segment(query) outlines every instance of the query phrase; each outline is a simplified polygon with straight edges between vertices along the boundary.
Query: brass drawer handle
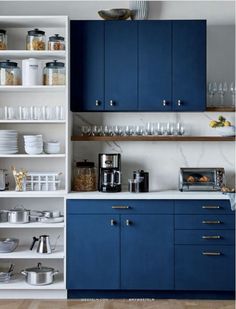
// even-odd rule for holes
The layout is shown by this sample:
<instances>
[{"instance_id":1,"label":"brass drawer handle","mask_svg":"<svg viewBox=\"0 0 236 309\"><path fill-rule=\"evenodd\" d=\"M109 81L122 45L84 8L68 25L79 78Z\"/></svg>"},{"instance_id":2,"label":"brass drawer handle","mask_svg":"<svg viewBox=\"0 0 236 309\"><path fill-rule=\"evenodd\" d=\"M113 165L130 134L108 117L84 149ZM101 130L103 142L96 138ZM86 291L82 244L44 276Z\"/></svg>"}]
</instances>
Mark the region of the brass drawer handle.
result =
<instances>
[{"instance_id":1,"label":"brass drawer handle","mask_svg":"<svg viewBox=\"0 0 236 309\"><path fill-rule=\"evenodd\" d=\"M202 209L220 209L220 206L202 206Z\"/></svg>"},{"instance_id":2,"label":"brass drawer handle","mask_svg":"<svg viewBox=\"0 0 236 309\"><path fill-rule=\"evenodd\" d=\"M222 237L219 235L204 235L203 234L202 239L219 239Z\"/></svg>"},{"instance_id":3,"label":"brass drawer handle","mask_svg":"<svg viewBox=\"0 0 236 309\"><path fill-rule=\"evenodd\" d=\"M118 205L116 206L112 206L112 209L128 209L131 207L127 206Z\"/></svg>"},{"instance_id":4,"label":"brass drawer handle","mask_svg":"<svg viewBox=\"0 0 236 309\"><path fill-rule=\"evenodd\" d=\"M203 219L202 224L221 224L221 221L217 220L204 220Z\"/></svg>"},{"instance_id":5,"label":"brass drawer handle","mask_svg":"<svg viewBox=\"0 0 236 309\"><path fill-rule=\"evenodd\" d=\"M219 256L222 254L219 252L202 252L202 255L207 256Z\"/></svg>"}]
</instances>

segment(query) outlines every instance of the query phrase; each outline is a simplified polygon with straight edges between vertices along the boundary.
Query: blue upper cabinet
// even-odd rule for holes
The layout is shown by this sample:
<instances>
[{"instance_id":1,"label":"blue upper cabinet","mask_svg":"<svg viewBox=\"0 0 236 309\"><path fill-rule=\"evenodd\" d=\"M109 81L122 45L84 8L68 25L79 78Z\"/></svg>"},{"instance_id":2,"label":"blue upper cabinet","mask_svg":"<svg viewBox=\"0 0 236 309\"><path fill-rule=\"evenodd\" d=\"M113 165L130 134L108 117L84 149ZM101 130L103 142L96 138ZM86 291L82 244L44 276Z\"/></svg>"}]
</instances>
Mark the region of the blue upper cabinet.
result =
<instances>
[{"instance_id":1,"label":"blue upper cabinet","mask_svg":"<svg viewBox=\"0 0 236 309\"><path fill-rule=\"evenodd\" d=\"M104 23L97 21L71 21L71 67L70 65L71 73L70 81L71 85L71 110L75 112L82 111L100 111L104 109Z\"/></svg>"},{"instance_id":2,"label":"blue upper cabinet","mask_svg":"<svg viewBox=\"0 0 236 309\"><path fill-rule=\"evenodd\" d=\"M171 97L172 69L171 61L172 57L172 42L171 37L172 25L172 21L141 21L138 23L139 45L139 58L138 56L139 80L138 94L139 104L139 110L144 111L171 111L172 107Z\"/></svg>"},{"instance_id":3,"label":"blue upper cabinet","mask_svg":"<svg viewBox=\"0 0 236 309\"><path fill-rule=\"evenodd\" d=\"M202 20L192 20L184 21L181 20L177 21L173 21L173 72L172 89L173 111L204 111L206 107L206 21Z\"/></svg>"},{"instance_id":4,"label":"blue upper cabinet","mask_svg":"<svg viewBox=\"0 0 236 309\"><path fill-rule=\"evenodd\" d=\"M201 20L157 21L71 21L71 111L84 111L188 111L204 111L206 106L206 21Z\"/></svg>"},{"instance_id":5,"label":"blue upper cabinet","mask_svg":"<svg viewBox=\"0 0 236 309\"><path fill-rule=\"evenodd\" d=\"M109 21L105 23L105 110L114 111L133 111L137 110L137 69L138 71L137 62L137 23L128 21Z\"/></svg>"}]
</instances>

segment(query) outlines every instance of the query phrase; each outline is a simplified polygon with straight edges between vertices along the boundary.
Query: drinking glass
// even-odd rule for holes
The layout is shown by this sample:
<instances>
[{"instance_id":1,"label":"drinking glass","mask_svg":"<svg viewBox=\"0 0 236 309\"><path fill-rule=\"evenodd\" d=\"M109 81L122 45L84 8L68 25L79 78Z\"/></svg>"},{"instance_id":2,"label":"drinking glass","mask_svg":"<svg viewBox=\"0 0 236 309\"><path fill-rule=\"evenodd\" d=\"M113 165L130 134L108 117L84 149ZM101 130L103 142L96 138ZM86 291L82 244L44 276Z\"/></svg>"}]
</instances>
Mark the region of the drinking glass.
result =
<instances>
[{"instance_id":1,"label":"drinking glass","mask_svg":"<svg viewBox=\"0 0 236 309\"><path fill-rule=\"evenodd\" d=\"M92 135L95 136L101 136L102 134L102 127L100 126L94 125L92 128Z\"/></svg>"},{"instance_id":2,"label":"drinking glass","mask_svg":"<svg viewBox=\"0 0 236 309\"><path fill-rule=\"evenodd\" d=\"M24 107L23 105L22 110L22 120L31 120L31 118L30 107Z\"/></svg>"},{"instance_id":3,"label":"drinking glass","mask_svg":"<svg viewBox=\"0 0 236 309\"><path fill-rule=\"evenodd\" d=\"M7 119L10 120L14 120L18 119L18 109L15 107L8 107L7 110Z\"/></svg>"},{"instance_id":4,"label":"drinking glass","mask_svg":"<svg viewBox=\"0 0 236 309\"><path fill-rule=\"evenodd\" d=\"M0 107L0 118L1 120L5 120L5 116L4 107Z\"/></svg>"},{"instance_id":5,"label":"drinking glass","mask_svg":"<svg viewBox=\"0 0 236 309\"><path fill-rule=\"evenodd\" d=\"M209 82L208 85L209 102L209 106L214 106L214 101L213 103L214 96L217 91L217 83L215 82Z\"/></svg>"},{"instance_id":6,"label":"drinking glass","mask_svg":"<svg viewBox=\"0 0 236 309\"><path fill-rule=\"evenodd\" d=\"M166 126L166 134L169 135L174 135L174 127L173 123L168 122Z\"/></svg>"},{"instance_id":7,"label":"drinking glass","mask_svg":"<svg viewBox=\"0 0 236 309\"><path fill-rule=\"evenodd\" d=\"M236 90L236 86L235 82L231 82L230 87L230 91L232 98L232 107L235 108L235 102Z\"/></svg>"},{"instance_id":8,"label":"drinking glass","mask_svg":"<svg viewBox=\"0 0 236 309\"><path fill-rule=\"evenodd\" d=\"M140 125L136 125L134 131L135 135L136 135L140 136L144 134L144 127Z\"/></svg>"},{"instance_id":9,"label":"drinking glass","mask_svg":"<svg viewBox=\"0 0 236 309\"><path fill-rule=\"evenodd\" d=\"M118 136L122 136L123 134L123 127L118 125L115 125L114 128L114 135Z\"/></svg>"},{"instance_id":10,"label":"drinking glass","mask_svg":"<svg viewBox=\"0 0 236 309\"><path fill-rule=\"evenodd\" d=\"M218 86L218 93L220 97L220 106L224 106L224 97L226 91L227 93L228 87L226 82L220 82Z\"/></svg>"},{"instance_id":11,"label":"drinking glass","mask_svg":"<svg viewBox=\"0 0 236 309\"><path fill-rule=\"evenodd\" d=\"M128 125L126 126L125 127L125 135L129 136L134 135L134 127L132 125Z\"/></svg>"},{"instance_id":12,"label":"drinking glass","mask_svg":"<svg viewBox=\"0 0 236 309\"><path fill-rule=\"evenodd\" d=\"M176 124L176 131L177 135L184 135L185 131L184 125L179 122Z\"/></svg>"},{"instance_id":13,"label":"drinking glass","mask_svg":"<svg viewBox=\"0 0 236 309\"><path fill-rule=\"evenodd\" d=\"M154 124L150 122L149 121L146 125L145 131L146 135L154 135Z\"/></svg>"},{"instance_id":14,"label":"drinking glass","mask_svg":"<svg viewBox=\"0 0 236 309\"><path fill-rule=\"evenodd\" d=\"M81 130L83 136L90 136L91 134L91 127L86 125L87 126L83 126L82 125Z\"/></svg>"}]
</instances>

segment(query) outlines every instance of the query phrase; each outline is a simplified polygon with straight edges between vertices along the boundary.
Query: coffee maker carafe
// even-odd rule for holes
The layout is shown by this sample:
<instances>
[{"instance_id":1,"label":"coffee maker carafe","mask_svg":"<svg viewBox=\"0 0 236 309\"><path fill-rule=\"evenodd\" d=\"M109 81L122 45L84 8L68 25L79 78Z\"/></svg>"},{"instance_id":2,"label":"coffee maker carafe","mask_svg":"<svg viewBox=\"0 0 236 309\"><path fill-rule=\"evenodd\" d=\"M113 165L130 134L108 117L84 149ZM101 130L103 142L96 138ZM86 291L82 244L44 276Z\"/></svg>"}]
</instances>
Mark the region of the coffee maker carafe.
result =
<instances>
[{"instance_id":1,"label":"coffee maker carafe","mask_svg":"<svg viewBox=\"0 0 236 309\"><path fill-rule=\"evenodd\" d=\"M121 190L121 158L120 154L99 154L99 176L98 187L98 191L103 192L120 192Z\"/></svg>"}]
</instances>

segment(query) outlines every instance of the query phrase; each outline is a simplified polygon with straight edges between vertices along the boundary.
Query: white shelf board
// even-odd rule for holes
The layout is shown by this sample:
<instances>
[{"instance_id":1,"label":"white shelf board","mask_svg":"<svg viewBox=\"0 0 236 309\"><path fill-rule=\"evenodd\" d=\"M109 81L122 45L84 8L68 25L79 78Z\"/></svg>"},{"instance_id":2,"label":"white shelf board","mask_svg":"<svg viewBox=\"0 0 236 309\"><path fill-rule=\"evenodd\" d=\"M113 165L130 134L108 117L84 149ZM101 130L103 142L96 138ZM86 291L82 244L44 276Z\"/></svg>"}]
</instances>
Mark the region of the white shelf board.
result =
<instances>
[{"instance_id":1,"label":"white shelf board","mask_svg":"<svg viewBox=\"0 0 236 309\"><path fill-rule=\"evenodd\" d=\"M0 158L65 158L65 154L41 154L37 155L21 154L1 154L0 152Z\"/></svg>"},{"instance_id":2,"label":"white shelf board","mask_svg":"<svg viewBox=\"0 0 236 309\"><path fill-rule=\"evenodd\" d=\"M65 120L0 120L0 124L8 124L8 123L12 124L16 123L17 124L22 124L20 123L25 124L64 124L66 123Z\"/></svg>"},{"instance_id":3,"label":"white shelf board","mask_svg":"<svg viewBox=\"0 0 236 309\"><path fill-rule=\"evenodd\" d=\"M26 283L23 277L23 275L18 275L18 276L7 283L1 283L0 288L0 290L45 290L62 290L66 288L63 279L62 275L55 275L55 278L53 283L49 285L37 286L31 285Z\"/></svg>"},{"instance_id":4,"label":"white shelf board","mask_svg":"<svg viewBox=\"0 0 236 309\"><path fill-rule=\"evenodd\" d=\"M55 59L59 58L61 59L65 58L66 53L64 52L66 51L47 51L49 50L43 51L39 51L21 50L0 50L0 59L24 59L29 58L46 59Z\"/></svg>"},{"instance_id":5,"label":"white shelf board","mask_svg":"<svg viewBox=\"0 0 236 309\"><path fill-rule=\"evenodd\" d=\"M3 228L11 228L9 229L20 228L25 229L30 228L28 229L34 228L32 229L38 228L36 229L41 228L45 229L48 228L63 228L65 227L65 223L64 222L60 223L47 223L33 222L22 224L13 224L6 222L2 222L4 223L0 223L0 229Z\"/></svg>"},{"instance_id":6,"label":"white shelf board","mask_svg":"<svg viewBox=\"0 0 236 309\"><path fill-rule=\"evenodd\" d=\"M17 86L0 86L0 92L58 92L58 91L62 92L66 90L66 86L45 86L41 85L37 86L24 86L21 85Z\"/></svg>"},{"instance_id":7,"label":"white shelf board","mask_svg":"<svg viewBox=\"0 0 236 309\"><path fill-rule=\"evenodd\" d=\"M65 190L47 191L26 191L20 192L14 191L8 190L10 191L1 191L0 194L0 198L6 198L13 197L11 198L20 197L24 198L27 197L33 197L31 198L40 197L38 198L43 197L63 197L66 195L66 191Z\"/></svg>"},{"instance_id":8,"label":"white shelf board","mask_svg":"<svg viewBox=\"0 0 236 309\"><path fill-rule=\"evenodd\" d=\"M64 259L65 255L64 252L63 247L57 247L55 252L53 252L50 254L43 254L37 253L35 247L33 250L29 250L30 244L29 247L23 247L19 246L14 252L6 253L0 253L0 259Z\"/></svg>"},{"instance_id":9,"label":"white shelf board","mask_svg":"<svg viewBox=\"0 0 236 309\"><path fill-rule=\"evenodd\" d=\"M47 28L58 28L65 27L67 22L68 18L67 16L0 16L0 20L1 26L2 28L7 27L12 28L10 27L17 28L38 28L42 27Z\"/></svg>"}]
</instances>

